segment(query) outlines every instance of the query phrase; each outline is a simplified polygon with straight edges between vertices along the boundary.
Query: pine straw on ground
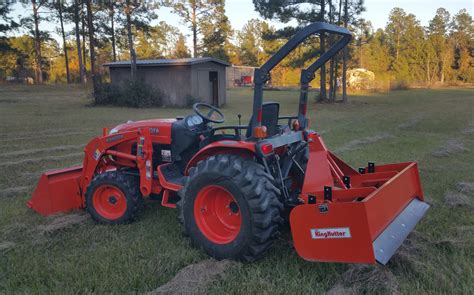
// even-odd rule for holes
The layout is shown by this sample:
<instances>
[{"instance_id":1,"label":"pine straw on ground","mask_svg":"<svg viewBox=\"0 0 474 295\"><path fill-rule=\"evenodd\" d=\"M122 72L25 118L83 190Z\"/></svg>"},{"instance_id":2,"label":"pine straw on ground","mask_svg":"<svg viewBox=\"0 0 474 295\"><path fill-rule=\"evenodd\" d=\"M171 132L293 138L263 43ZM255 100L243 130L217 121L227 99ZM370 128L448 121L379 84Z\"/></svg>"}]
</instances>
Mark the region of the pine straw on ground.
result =
<instances>
[{"instance_id":1,"label":"pine straw on ground","mask_svg":"<svg viewBox=\"0 0 474 295\"><path fill-rule=\"evenodd\" d=\"M84 211L77 211L71 213L65 214L61 214L48 217L48 223L38 226L38 231L42 234L51 234L58 231L71 227L75 225L83 223L91 217Z\"/></svg>"},{"instance_id":2,"label":"pine straw on ground","mask_svg":"<svg viewBox=\"0 0 474 295\"><path fill-rule=\"evenodd\" d=\"M457 192L450 191L446 192L444 198L445 204L449 207L466 207L471 208L473 204L472 197L468 196L474 193L474 183L468 182L459 182L456 186Z\"/></svg>"},{"instance_id":3,"label":"pine straw on ground","mask_svg":"<svg viewBox=\"0 0 474 295\"><path fill-rule=\"evenodd\" d=\"M449 191L445 194L444 198L445 204L449 207L471 207L472 203L472 201L470 197L462 193L458 192L453 192Z\"/></svg>"},{"instance_id":4,"label":"pine straw on ground","mask_svg":"<svg viewBox=\"0 0 474 295\"><path fill-rule=\"evenodd\" d=\"M226 271L237 264L236 262L227 260L218 261L213 259L208 259L198 263L189 265L180 270L170 281L148 294L199 294L204 293L204 288L212 282L224 277Z\"/></svg>"},{"instance_id":5,"label":"pine straw on ground","mask_svg":"<svg viewBox=\"0 0 474 295\"><path fill-rule=\"evenodd\" d=\"M14 161L6 162L2 162L0 163L0 167L17 166L17 165L28 164L39 163L45 161L60 161L65 159L77 157L83 155L83 153L81 152L74 152L76 153L72 153L61 155L57 155L40 157L26 158Z\"/></svg>"},{"instance_id":6,"label":"pine straw on ground","mask_svg":"<svg viewBox=\"0 0 474 295\"><path fill-rule=\"evenodd\" d=\"M417 125L423 119L424 115L419 115L409 119L409 120L398 125L397 127L401 129L408 129Z\"/></svg>"},{"instance_id":7,"label":"pine straw on ground","mask_svg":"<svg viewBox=\"0 0 474 295\"><path fill-rule=\"evenodd\" d=\"M335 150L336 153L341 153L343 152L355 150L363 147L369 144L375 143L384 139L390 138L394 136L393 135L389 133L380 133L382 134L377 134L373 136L357 139L348 142L342 146L336 149Z\"/></svg>"},{"instance_id":8,"label":"pine straw on ground","mask_svg":"<svg viewBox=\"0 0 474 295\"><path fill-rule=\"evenodd\" d=\"M457 153L465 152L469 151L469 149L465 147L464 143L459 139L450 139L445 143L432 152L432 155L436 157L447 157Z\"/></svg>"},{"instance_id":9,"label":"pine straw on ground","mask_svg":"<svg viewBox=\"0 0 474 295\"><path fill-rule=\"evenodd\" d=\"M474 183L470 182L461 182L457 184L457 188L460 192L465 193L474 193Z\"/></svg>"},{"instance_id":10,"label":"pine straw on ground","mask_svg":"<svg viewBox=\"0 0 474 295\"><path fill-rule=\"evenodd\" d=\"M391 294L401 294L398 282L394 274L386 266L376 265L351 265L347 271L343 273L341 279L326 293L329 295L355 294L368 293L381 293L385 292Z\"/></svg>"},{"instance_id":11,"label":"pine straw on ground","mask_svg":"<svg viewBox=\"0 0 474 295\"><path fill-rule=\"evenodd\" d=\"M472 122L463 130L461 131L465 134L470 134L474 133L474 121Z\"/></svg>"},{"instance_id":12,"label":"pine straw on ground","mask_svg":"<svg viewBox=\"0 0 474 295\"><path fill-rule=\"evenodd\" d=\"M0 253L5 252L9 250L10 250L15 247L15 243L7 241L3 241L5 242L0 242Z\"/></svg>"},{"instance_id":13,"label":"pine straw on ground","mask_svg":"<svg viewBox=\"0 0 474 295\"><path fill-rule=\"evenodd\" d=\"M19 186L17 187L13 187L0 190L0 197L9 197L17 195L21 193L25 192L31 188L27 186Z\"/></svg>"}]
</instances>

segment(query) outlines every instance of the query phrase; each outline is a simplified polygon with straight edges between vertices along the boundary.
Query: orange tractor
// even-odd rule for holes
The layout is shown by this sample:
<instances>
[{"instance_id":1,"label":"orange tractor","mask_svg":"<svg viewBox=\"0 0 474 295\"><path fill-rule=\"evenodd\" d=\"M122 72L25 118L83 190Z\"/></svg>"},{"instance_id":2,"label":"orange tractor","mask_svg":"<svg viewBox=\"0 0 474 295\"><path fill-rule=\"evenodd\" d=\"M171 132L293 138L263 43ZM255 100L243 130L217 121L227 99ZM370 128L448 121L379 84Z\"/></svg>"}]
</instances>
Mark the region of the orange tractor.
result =
<instances>
[{"instance_id":1,"label":"orange tractor","mask_svg":"<svg viewBox=\"0 0 474 295\"><path fill-rule=\"evenodd\" d=\"M217 259L231 258L250 262L260 257L268 250L279 233L282 223L289 220L295 249L305 260L357 263L386 263L430 207L424 202L417 164L413 162L381 165L370 163L364 168L354 169L328 150L320 136L309 128L306 116L309 82L315 77L314 72L347 45L351 39L351 33L344 28L324 23L314 23L301 30L260 68L255 71L253 113L248 125L215 127L210 123L224 123L224 116L218 108L204 103L193 105L194 113L183 118L146 120L121 124L90 141L85 148L83 166L48 172L43 174L28 206L44 216L80 208L86 209L97 222L109 224L127 223L136 218L146 197L159 198L164 207L177 208L180 223L195 244ZM298 45L313 34L336 34L339 40L315 62L302 71L299 107L296 116L279 116L280 105L273 102L263 103L263 88L271 70Z\"/></svg>"}]
</instances>

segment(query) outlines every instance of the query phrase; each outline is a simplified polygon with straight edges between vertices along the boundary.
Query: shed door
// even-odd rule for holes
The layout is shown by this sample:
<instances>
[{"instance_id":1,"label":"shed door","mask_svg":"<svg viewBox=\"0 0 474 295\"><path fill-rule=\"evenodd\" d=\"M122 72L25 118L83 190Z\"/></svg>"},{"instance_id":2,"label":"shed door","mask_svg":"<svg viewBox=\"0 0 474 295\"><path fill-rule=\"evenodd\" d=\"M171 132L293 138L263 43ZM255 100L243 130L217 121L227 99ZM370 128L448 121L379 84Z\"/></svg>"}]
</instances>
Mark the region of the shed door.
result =
<instances>
[{"instance_id":1,"label":"shed door","mask_svg":"<svg viewBox=\"0 0 474 295\"><path fill-rule=\"evenodd\" d=\"M212 103L211 96L211 84L209 80L209 71L205 70L199 70L197 71L198 79L198 97L202 102L211 103Z\"/></svg>"},{"instance_id":2,"label":"shed door","mask_svg":"<svg viewBox=\"0 0 474 295\"><path fill-rule=\"evenodd\" d=\"M219 106L218 93L218 72L216 71L212 71L210 72L209 73L209 80L211 84L210 89L211 87L211 91L212 105L217 107Z\"/></svg>"}]
</instances>

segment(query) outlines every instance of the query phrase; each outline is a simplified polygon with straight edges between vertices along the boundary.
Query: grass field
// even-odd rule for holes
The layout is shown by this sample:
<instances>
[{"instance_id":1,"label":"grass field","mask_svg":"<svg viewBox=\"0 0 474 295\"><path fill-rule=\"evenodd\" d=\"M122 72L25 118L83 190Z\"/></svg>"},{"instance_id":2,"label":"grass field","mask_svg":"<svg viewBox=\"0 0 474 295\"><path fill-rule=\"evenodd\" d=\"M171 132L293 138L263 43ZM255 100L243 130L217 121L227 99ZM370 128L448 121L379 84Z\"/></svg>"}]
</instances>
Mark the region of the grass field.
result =
<instances>
[{"instance_id":1,"label":"grass field","mask_svg":"<svg viewBox=\"0 0 474 295\"><path fill-rule=\"evenodd\" d=\"M357 168L371 161L382 163L415 160L419 162L425 195L432 208L413 234L386 267L358 268L352 265L328 263L310 263L300 259L292 248L290 235L287 231L264 259L253 264L232 264L223 276L207 285L202 291L210 293L333 293L353 291L375 293L473 293L474 285L474 89L443 89L439 90L412 90L380 94L352 96L349 104L341 105L311 104L308 112L311 118L311 127L322 134L328 147ZM68 220L63 217L43 218L24 206L35 186L41 172L48 169L65 167L82 162L82 146L107 127L130 120L166 117L190 113L185 109L139 109L104 107L90 107L86 92L75 86L2 86L0 93L0 293L143 293L154 290L169 281L185 266L205 260L207 256L181 235L174 210L160 207L159 203L147 202L141 218L133 224L120 226L103 226L94 224L88 217L76 214ZM229 90L227 106L223 109L229 124L237 123L237 113L243 113L243 122L247 122L251 107L251 89ZM267 99L282 102L282 115L296 112L298 93L291 91L274 91L266 93Z\"/></svg>"}]
</instances>

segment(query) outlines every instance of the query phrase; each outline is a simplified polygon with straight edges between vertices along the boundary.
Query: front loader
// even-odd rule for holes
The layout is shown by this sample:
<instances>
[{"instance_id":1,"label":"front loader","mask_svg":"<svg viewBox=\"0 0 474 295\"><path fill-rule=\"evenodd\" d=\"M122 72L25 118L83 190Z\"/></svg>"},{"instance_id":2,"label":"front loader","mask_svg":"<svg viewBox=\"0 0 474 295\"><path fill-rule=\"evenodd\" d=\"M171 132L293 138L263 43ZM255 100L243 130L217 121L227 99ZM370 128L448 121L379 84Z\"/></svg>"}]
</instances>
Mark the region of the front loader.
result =
<instances>
[{"instance_id":1,"label":"front loader","mask_svg":"<svg viewBox=\"0 0 474 295\"><path fill-rule=\"evenodd\" d=\"M160 199L163 206L178 209L178 221L195 244L217 259L231 258L251 262L263 256L278 236L282 223L289 221L295 249L300 256L309 261L360 263L386 263L430 207L424 202L417 164L413 162L380 165L370 162L364 168L353 169L327 148L319 134L308 127L307 110L309 83L315 78L315 72L348 44L352 36L347 29L324 23L314 23L299 31L263 65L255 71L254 82L253 112L248 125L213 126L224 122L224 116L218 108L205 103L198 103L193 106L194 113L183 118L147 120L122 124L92 140L86 147L83 166L47 172L41 178L28 206L43 215L65 212L75 209L86 209L98 223L119 224L129 222L137 218L144 198ZM313 34L333 34L339 37L338 41L312 64L301 72L301 87L297 115L280 117L280 104L273 102L263 102L263 90L272 69L300 44Z\"/></svg>"}]
</instances>

